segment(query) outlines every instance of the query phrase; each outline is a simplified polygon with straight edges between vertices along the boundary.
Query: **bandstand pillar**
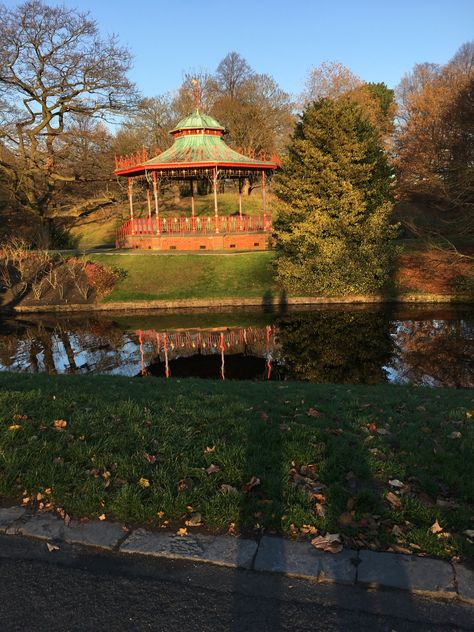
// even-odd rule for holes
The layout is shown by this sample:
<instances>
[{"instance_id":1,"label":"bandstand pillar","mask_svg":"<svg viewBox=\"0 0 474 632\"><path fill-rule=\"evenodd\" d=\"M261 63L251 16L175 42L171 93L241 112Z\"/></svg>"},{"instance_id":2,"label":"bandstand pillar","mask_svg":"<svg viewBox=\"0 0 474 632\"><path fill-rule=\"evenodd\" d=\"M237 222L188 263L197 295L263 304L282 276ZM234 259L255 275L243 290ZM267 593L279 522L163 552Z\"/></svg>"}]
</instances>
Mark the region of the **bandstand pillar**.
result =
<instances>
[{"instance_id":1,"label":"bandstand pillar","mask_svg":"<svg viewBox=\"0 0 474 632\"><path fill-rule=\"evenodd\" d=\"M191 202L192 219L194 220L195 214L195 207L194 188L194 183L192 179L190 181Z\"/></svg>"},{"instance_id":2,"label":"bandstand pillar","mask_svg":"<svg viewBox=\"0 0 474 632\"><path fill-rule=\"evenodd\" d=\"M156 227L156 234L160 234L159 225L159 215L158 200L157 179L156 173L154 170L153 175L153 183L154 203L155 207Z\"/></svg>"},{"instance_id":3,"label":"bandstand pillar","mask_svg":"<svg viewBox=\"0 0 474 632\"><path fill-rule=\"evenodd\" d=\"M133 201L133 178L129 177L128 180L128 189L129 205L130 209L131 231L132 236L134 233L134 222Z\"/></svg>"},{"instance_id":4,"label":"bandstand pillar","mask_svg":"<svg viewBox=\"0 0 474 632\"><path fill-rule=\"evenodd\" d=\"M214 169L213 174L213 186L214 200L215 222L215 232L217 233L219 232L218 221L218 214L217 193L217 165Z\"/></svg>"},{"instance_id":5,"label":"bandstand pillar","mask_svg":"<svg viewBox=\"0 0 474 632\"><path fill-rule=\"evenodd\" d=\"M238 182L239 194L239 214L241 220L242 218L242 181L240 177Z\"/></svg>"}]
</instances>

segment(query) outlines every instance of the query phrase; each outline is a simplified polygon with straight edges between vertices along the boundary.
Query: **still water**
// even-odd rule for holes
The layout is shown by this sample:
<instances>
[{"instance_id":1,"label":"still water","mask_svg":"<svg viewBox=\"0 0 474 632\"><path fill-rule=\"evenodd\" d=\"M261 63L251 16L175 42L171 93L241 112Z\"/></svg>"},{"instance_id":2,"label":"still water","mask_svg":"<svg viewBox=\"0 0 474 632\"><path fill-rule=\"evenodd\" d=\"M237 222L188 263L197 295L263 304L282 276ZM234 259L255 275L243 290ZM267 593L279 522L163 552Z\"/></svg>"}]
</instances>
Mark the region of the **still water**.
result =
<instances>
[{"instance_id":1,"label":"still water","mask_svg":"<svg viewBox=\"0 0 474 632\"><path fill-rule=\"evenodd\" d=\"M372 384L390 382L437 386L474 387L474 307L423 306L419 307L400 307L389 309L333 307L281 313L256 311L164 313L151 312L132 315L109 313L74 316L30 315L0 320L0 371L17 371L80 374L112 374L132 376L195 377L224 379L279 380L297 379L320 383Z\"/></svg>"}]
</instances>

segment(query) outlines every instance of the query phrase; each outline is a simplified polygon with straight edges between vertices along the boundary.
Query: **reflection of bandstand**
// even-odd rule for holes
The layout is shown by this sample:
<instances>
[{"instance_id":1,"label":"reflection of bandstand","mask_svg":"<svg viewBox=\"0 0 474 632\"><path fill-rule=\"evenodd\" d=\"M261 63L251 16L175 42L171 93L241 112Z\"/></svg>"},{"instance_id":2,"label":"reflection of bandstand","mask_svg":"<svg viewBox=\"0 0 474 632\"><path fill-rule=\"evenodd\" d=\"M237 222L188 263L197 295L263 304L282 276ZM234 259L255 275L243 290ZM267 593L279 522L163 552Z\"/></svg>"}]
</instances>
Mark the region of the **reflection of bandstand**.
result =
<instances>
[{"instance_id":1,"label":"reflection of bandstand","mask_svg":"<svg viewBox=\"0 0 474 632\"><path fill-rule=\"evenodd\" d=\"M128 189L130 217L117 231L116 244L117 248L130 248L169 250L267 249L271 227L271 210L267 209L266 194L266 180L277 166L277 157L270 158L262 152L258 157L245 155L228 147L222 137L224 129L215 119L199 112L199 99L196 93L196 109L191 115L181 120L171 132L175 141L169 149L150 159L145 151L129 156L116 158L116 176L128 177ZM160 217L159 192L162 184L184 180L190 185L191 217ZM230 216L219 216L217 192L219 181L238 180L239 190L239 202L238 213ZM242 215L242 189L244 181L254 182L261 178L262 192L262 213L256 216ZM204 217L195 215L195 193L196 183L201 180L209 180L212 185L214 200L214 216ZM146 218L135 217L133 187L135 179L145 179L148 213Z\"/></svg>"},{"instance_id":2,"label":"reflection of bandstand","mask_svg":"<svg viewBox=\"0 0 474 632\"><path fill-rule=\"evenodd\" d=\"M195 331L189 330L165 332L158 332L154 330L137 330L141 360L141 375L151 372L150 367L162 364L165 376L169 378L172 372L170 366L175 361L185 364L182 360L194 358L194 365L197 357L211 356L218 357L220 361L219 374L222 379L226 378L225 365L225 356L237 356L258 359L264 370L266 379L270 379L272 370L272 359L275 347L275 330L273 326L268 325L263 328L250 327L221 330L203 330ZM150 358L151 362L147 364L146 357Z\"/></svg>"}]
</instances>

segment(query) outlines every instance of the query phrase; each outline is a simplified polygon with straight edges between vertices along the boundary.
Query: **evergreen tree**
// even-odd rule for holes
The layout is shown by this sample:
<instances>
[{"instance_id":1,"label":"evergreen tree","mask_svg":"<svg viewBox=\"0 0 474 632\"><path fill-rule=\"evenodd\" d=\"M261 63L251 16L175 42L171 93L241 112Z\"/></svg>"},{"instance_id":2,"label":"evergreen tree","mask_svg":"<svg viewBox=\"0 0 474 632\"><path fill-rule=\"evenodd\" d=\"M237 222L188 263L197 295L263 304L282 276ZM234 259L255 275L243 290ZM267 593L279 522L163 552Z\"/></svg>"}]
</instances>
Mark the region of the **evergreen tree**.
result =
<instances>
[{"instance_id":1,"label":"evergreen tree","mask_svg":"<svg viewBox=\"0 0 474 632\"><path fill-rule=\"evenodd\" d=\"M355 103L346 97L335 99L322 99L309 105L304 112L291 140L288 156L276 180L275 189L279 201L275 233L278 254L276 263L279 280L284 287L304 294L373 292L379 290L389 278L393 250L391 243L397 229L390 224L392 205L390 188L391 170L383 150L378 132Z\"/></svg>"}]
</instances>

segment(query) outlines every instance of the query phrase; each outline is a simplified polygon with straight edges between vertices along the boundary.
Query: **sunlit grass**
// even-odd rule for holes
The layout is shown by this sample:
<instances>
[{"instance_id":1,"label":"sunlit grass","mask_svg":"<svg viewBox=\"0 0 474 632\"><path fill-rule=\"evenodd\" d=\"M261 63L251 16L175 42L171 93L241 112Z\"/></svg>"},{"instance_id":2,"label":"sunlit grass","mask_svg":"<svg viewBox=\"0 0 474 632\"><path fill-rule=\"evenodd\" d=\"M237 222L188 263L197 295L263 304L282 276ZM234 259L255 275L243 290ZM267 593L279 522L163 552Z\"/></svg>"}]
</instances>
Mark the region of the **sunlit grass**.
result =
<instances>
[{"instance_id":1,"label":"sunlit grass","mask_svg":"<svg viewBox=\"0 0 474 632\"><path fill-rule=\"evenodd\" d=\"M347 546L397 547L444 556L473 556L474 547L463 532L472 528L474 497L474 391L390 386L341 386L282 383L219 382L192 380L133 379L116 377L61 376L0 374L0 497L21 500L25 495L33 505L50 502L74 517L97 516L157 526L167 522L169 529L181 527L192 512L200 512L204 528L225 533L233 522L242 532L279 532L293 537L308 525L323 531L342 532ZM432 533L429 528L437 519L443 528L443 538ZM386 501L389 490L400 499L398 508ZM396 478L405 485L401 493L388 482ZM55 429L54 421L60 419L68 422L64 429ZM310 487L319 488L318 511ZM245 488L254 476L261 481L251 489ZM309 480L304 466L312 472ZM207 472L212 463L216 471Z\"/></svg>"}]
</instances>

